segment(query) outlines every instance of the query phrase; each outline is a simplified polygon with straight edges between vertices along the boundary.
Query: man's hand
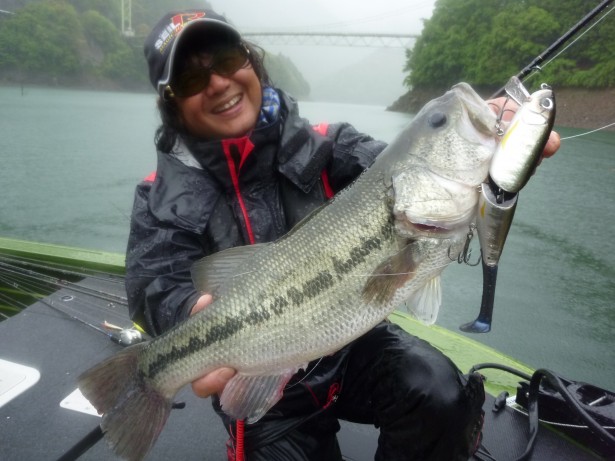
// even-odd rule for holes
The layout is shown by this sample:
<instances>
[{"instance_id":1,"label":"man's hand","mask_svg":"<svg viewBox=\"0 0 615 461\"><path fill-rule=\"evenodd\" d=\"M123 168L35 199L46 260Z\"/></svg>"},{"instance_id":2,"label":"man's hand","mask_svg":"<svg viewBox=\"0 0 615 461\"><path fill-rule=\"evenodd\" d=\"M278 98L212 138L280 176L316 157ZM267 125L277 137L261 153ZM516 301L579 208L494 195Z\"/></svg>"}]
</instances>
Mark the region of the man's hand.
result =
<instances>
[{"instance_id":1,"label":"man's hand","mask_svg":"<svg viewBox=\"0 0 615 461\"><path fill-rule=\"evenodd\" d=\"M554 155L560 147L561 143L560 136L557 132L551 131L549 138L547 142L543 151L543 157L550 157Z\"/></svg>"},{"instance_id":2,"label":"man's hand","mask_svg":"<svg viewBox=\"0 0 615 461\"><path fill-rule=\"evenodd\" d=\"M213 394L221 394L227 382L235 375L236 371L231 368L220 368L209 373L199 378L192 382L192 388L195 395L204 398L211 396ZM214 300L210 294L205 294L198 299L191 311L191 316L204 309Z\"/></svg>"}]
</instances>

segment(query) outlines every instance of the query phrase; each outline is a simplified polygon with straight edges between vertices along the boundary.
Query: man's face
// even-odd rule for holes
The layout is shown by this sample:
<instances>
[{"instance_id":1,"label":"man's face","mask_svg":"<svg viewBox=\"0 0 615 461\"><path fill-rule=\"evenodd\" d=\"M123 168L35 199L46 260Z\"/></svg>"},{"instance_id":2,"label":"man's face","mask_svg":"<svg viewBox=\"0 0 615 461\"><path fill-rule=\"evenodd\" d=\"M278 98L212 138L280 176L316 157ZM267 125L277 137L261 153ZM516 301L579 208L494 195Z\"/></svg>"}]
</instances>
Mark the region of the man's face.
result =
<instances>
[{"instance_id":1,"label":"man's face","mask_svg":"<svg viewBox=\"0 0 615 461\"><path fill-rule=\"evenodd\" d=\"M183 97L175 96L184 125L188 132L194 136L211 139L217 139L241 137L249 133L255 127L262 103L262 90L260 82L252 66L248 64L229 75L221 75L214 70L211 74L208 85L194 95ZM200 54L199 61L201 66L210 66L214 61L214 55Z\"/></svg>"}]
</instances>

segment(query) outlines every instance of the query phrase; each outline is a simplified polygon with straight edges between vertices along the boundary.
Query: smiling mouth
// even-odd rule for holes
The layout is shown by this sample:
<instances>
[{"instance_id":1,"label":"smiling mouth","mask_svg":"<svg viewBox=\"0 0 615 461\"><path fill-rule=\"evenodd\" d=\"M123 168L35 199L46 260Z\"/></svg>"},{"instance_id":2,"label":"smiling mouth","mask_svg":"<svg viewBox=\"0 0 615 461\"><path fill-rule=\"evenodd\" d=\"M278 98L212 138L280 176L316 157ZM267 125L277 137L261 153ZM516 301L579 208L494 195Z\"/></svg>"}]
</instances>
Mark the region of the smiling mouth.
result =
<instances>
[{"instance_id":1,"label":"smiling mouth","mask_svg":"<svg viewBox=\"0 0 615 461\"><path fill-rule=\"evenodd\" d=\"M238 104L242 98L242 96L241 95L237 95L224 104L215 108L212 113L218 114L226 111L232 108Z\"/></svg>"}]
</instances>

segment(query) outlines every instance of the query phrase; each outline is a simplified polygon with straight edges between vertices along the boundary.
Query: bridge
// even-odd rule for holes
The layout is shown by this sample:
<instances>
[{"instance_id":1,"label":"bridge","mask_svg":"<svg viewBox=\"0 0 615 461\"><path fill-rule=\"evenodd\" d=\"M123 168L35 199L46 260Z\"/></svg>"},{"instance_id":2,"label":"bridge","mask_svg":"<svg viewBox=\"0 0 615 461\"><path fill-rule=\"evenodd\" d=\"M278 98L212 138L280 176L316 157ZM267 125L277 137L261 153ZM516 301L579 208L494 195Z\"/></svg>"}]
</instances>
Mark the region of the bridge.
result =
<instances>
[{"instance_id":1,"label":"bridge","mask_svg":"<svg viewBox=\"0 0 615 461\"><path fill-rule=\"evenodd\" d=\"M412 48L419 35L411 34L377 33L342 33L320 32L242 32L242 36L262 46L269 45L322 46L374 47L375 48L389 47L398 48Z\"/></svg>"}]
</instances>

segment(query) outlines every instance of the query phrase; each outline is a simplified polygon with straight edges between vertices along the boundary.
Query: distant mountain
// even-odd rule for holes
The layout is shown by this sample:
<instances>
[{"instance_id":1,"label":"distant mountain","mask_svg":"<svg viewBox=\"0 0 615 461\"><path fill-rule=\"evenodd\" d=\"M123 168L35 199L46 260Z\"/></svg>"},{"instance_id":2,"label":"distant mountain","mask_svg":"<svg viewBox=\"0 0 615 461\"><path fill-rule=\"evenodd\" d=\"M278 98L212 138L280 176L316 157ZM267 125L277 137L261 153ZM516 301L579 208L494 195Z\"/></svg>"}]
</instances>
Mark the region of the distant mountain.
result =
<instances>
[{"instance_id":1,"label":"distant mountain","mask_svg":"<svg viewBox=\"0 0 615 461\"><path fill-rule=\"evenodd\" d=\"M315 82L310 82L311 89L310 96L311 100L388 106L408 90L403 85L404 75L403 68L406 59L404 50L399 48L382 48L375 51L362 60L330 74Z\"/></svg>"},{"instance_id":2,"label":"distant mountain","mask_svg":"<svg viewBox=\"0 0 615 461\"><path fill-rule=\"evenodd\" d=\"M147 68L142 49L144 39L151 29L151 25L162 13L152 16L155 9L166 11L173 0L133 0L133 21L135 36L125 36L120 32L119 3L105 0L37 1L26 0L16 1L0 0L0 11L4 9L12 13L0 13L0 83L12 83L139 91L151 91ZM267 54L266 66L270 76L277 86L288 91L297 97L308 98L310 90L309 85L292 61L282 54ZM184 0L182 4L207 4L201 0Z\"/></svg>"}]
</instances>

